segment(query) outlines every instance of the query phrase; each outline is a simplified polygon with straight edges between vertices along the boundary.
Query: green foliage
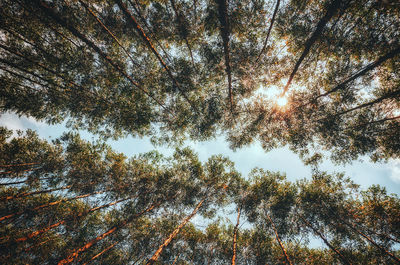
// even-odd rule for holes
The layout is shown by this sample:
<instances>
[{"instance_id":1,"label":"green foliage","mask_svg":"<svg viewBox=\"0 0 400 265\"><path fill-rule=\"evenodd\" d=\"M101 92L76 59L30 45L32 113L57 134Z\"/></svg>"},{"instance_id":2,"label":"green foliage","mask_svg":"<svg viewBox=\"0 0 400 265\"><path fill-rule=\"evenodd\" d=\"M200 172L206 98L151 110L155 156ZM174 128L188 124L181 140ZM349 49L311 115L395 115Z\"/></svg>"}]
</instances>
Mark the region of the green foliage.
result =
<instances>
[{"instance_id":1,"label":"green foliage","mask_svg":"<svg viewBox=\"0 0 400 265\"><path fill-rule=\"evenodd\" d=\"M319 0L315 1L229 0L203 1L167 0L99 1L95 3L83 1L3 0L0 4L0 112L10 111L54 124L65 122L71 129L85 129L100 135L103 140L109 137L150 136L154 143L180 146L170 158L155 151L130 158L113 150L101 141L89 143L74 133L67 133L51 143L41 139L31 130L14 133L5 128L0 128L0 263L11 264L97 263L102 264L144 263L157 254L156 264L229 264L233 258L240 264L390 264L399 263L400 202L397 196L389 195L379 185L363 191L343 175L332 176L318 170L318 164L327 152L335 162L349 162L366 155L374 161L400 158L399 112L400 78L400 6L394 1ZM202 164L195 151L181 147L185 139L205 140L224 134L233 150L258 140L266 151L286 144L314 169L312 178L291 183L281 174L255 168L248 177L241 176L227 157L214 156ZM221 213L237 210L238 218L236 226L230 221L221 221ZM316 237L327 248L312 248L308 243ZM197 213L207 226L198 228ZM279 106L278 97L287 98L287 105Z\"/></svg>"}]
</instances>

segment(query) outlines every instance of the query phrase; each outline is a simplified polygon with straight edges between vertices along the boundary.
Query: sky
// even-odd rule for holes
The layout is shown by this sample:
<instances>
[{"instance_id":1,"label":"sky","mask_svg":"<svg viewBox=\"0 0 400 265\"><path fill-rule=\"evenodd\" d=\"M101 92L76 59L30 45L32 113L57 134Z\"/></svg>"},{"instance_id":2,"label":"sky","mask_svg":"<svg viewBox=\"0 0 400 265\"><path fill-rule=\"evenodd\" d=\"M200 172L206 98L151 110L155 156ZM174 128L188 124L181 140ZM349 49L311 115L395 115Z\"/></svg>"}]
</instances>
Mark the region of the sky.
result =
<instances>
[{"instance_id":1,"label":"sky","mask_svg":"<svg viewBox=\"0 0 400 265\"><path fill-rule=\"evenodd\" d=\"M269 152L264 151L259 143L255 142L251 146L239 149L235 152L229 149L229 146L222 136L213 140L202 142L188 142L185 144L197 152L201 161L206 161L210 156L221 154L227 157L234 162L237 170L245 177L254 167L259 167L271 171L285 173L288 179L292 181L311 177L311 168L304 165L297 155L286 147L276 149ZM328 173L343 172L355 182L365 189L374 184L378 184L386 188L389 193L393 193L400 196L400 160L391 160L386 163L371 163L368 158L362 158L361 160L355 161L351 164L341 165L336 165L328 160L324 161L320 166L320 170L327 171ZM69 131L63 124L59 125L49 125L24 116L20 117L12 113L4 113L0 115L0 125L15 130L25 130L29 128L37 131L41 137L49 140L58 138L64 132ZM126 138L118 140L110 140L107 142L115 150L123 153L129 157L141 153L151 151L156 149L167 156L172 154L174 150L169 148L161 147L154 147L150 142L149 138L134 138L130 136ZM89 140L94 140L96 136L85 132L80 132L82 138Z\"/></svg>"}]
</instances>

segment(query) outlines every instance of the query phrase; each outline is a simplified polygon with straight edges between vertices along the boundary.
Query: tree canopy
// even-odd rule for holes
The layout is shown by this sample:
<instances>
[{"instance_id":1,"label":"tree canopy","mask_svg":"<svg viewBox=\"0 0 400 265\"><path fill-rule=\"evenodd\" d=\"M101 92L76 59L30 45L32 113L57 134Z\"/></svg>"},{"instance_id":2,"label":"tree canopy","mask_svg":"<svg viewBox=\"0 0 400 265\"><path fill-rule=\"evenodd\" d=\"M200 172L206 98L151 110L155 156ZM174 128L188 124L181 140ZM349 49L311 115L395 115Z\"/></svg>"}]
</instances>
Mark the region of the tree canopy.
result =
<instances>
[{"instance_id":1,"label":"tree canopy","mask_svg":"<svg viewBox=\"0 0 400 265\"><path fill-rule=\"evenodd\" d=\"M13 112L53 124L65 122L71 129L84 129L99 135L101 140L90 144L72 131L52 142L44 141L33 130L13 136L7 128L0 129L0 228L1 262L8 264L65 264L72 263L137 264L399 264L400 201L397 196L387 194L384 188L375 185L364 191L342 175L330 175L315 169L312 177L292 184L281 174L255 168L249 176L241 176L227 157L214 156L202 164L193 150L181 147L184 140L204 141L223 134L234 151L257 140L266 151L287 145L307 163L316 165L326 153L336 162L349 162L367 155L374 161L400 159L400 6L396 0L313 0L229 0L201 1L169 0L61 1L39 0L2 0L0 4L0 113ZM128 136L150 136L154 143L179 146L170 158L153 151L129 158L106 145L103 140ZM224 221L223 211L231 211L236 223ZM208 221L205 228L199 228L194 220L199 216ZM324 248L313 248L309 242L321 241Z\"/></svg>"}]
</instances>

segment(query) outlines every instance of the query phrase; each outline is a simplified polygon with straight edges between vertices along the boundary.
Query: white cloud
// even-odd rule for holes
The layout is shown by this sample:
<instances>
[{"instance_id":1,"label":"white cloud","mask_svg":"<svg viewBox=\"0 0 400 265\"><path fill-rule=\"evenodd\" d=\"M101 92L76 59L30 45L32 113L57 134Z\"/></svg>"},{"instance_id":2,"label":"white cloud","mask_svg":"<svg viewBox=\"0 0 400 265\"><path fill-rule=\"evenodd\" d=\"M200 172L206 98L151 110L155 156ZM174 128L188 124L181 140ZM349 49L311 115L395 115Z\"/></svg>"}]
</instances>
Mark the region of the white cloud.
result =
<instances>
[{"instance_id":1,"label":"white cloud","mask_svg":"<svg viewBox=\"0 0 400 265\"><path fill-rule=\"evenodd\" d=\"M393 159L389 161L389 165L391 172L390 178L394 181L398 183L400 183L400 160L398 159Z\"/></svg>"},{"instance_id":2,"label":"white cloud","mask_svg":"<svg viewBox=\"0 0 400 265\"><path fill-rule=\"evenodd\" d=\"M0 113L0 125L12 130L25 130L28 128L42 127L46 124L42 122L40 122L31 117L23 116L21 116L21 117L14 113L10 112L6 112L4 113Z\"/></svg>"}]
</instances>

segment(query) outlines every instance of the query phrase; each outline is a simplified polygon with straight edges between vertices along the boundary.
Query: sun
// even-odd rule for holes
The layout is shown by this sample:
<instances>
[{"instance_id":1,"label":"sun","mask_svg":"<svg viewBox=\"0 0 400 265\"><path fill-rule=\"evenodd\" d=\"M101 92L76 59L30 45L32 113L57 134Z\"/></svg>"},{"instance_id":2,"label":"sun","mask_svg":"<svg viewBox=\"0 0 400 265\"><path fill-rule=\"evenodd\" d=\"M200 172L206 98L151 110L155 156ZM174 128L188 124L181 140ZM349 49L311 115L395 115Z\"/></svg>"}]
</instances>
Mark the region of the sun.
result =
<instances>
[{"instance_id":1,"label":"sun","mask_svg":"<svg viewBox=\"0 0 400 265\"><path fill-rule=\"evenodd\" d=\"M281 107L284 107L288 102L288 101L287 97L283 96L284 97L279 97L276 101L277 105Z\"/></svg>"}]
</instances>

